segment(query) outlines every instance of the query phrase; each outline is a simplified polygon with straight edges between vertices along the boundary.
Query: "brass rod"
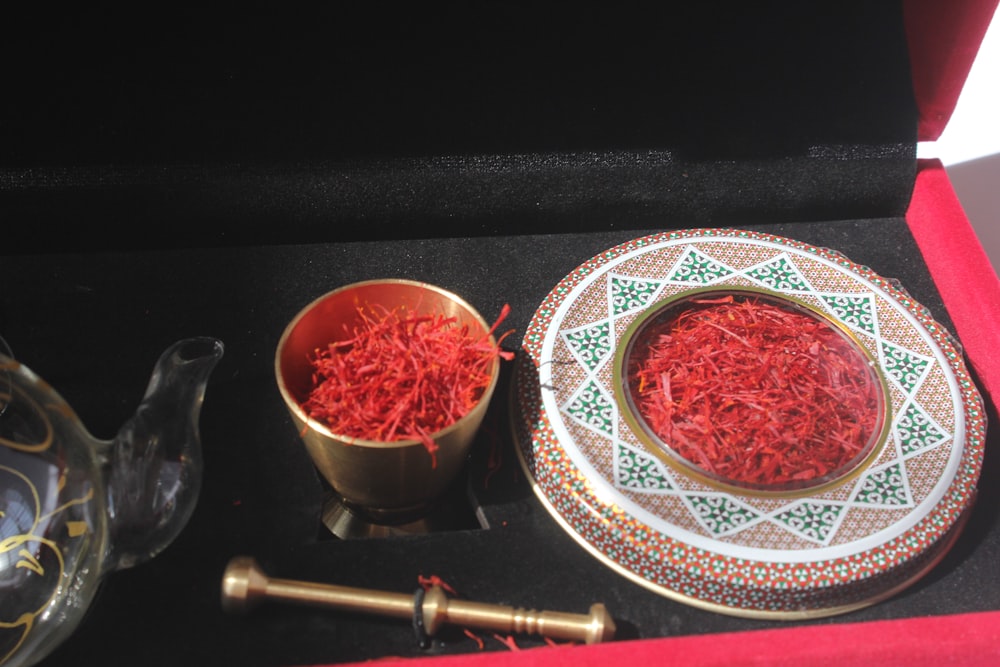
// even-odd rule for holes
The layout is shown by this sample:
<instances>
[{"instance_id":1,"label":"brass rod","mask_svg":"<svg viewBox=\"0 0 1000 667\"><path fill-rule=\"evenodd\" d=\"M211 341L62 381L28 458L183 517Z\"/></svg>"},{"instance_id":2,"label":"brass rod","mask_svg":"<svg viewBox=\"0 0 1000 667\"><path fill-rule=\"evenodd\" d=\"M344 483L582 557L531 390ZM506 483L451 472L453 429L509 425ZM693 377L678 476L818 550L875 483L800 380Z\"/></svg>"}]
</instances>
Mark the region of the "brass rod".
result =
<instances>
[{"instance_id":1,"label":"brass rod","mask_svg":"<svg viewBox=\"0 0 1000 667\"><path fill-rule=\"evenodd\" d=\"M335 585L269 578L252 558L241 556L231 560L224 573L222 587L222 605L228 611L245 611L266 600L302 604L405 619L417 617L427 636L434 636L445 623L475 629L542 636L593 644L613 639L616 625L602 603L593 604L588 615L524 609L449 598L439 586L431 587L420 596Z\"/></svg>"},{"instance_id":2,"label":"brass rod","mask_svg":"<svg viewBox=\"0 0 1000 667\"><path fill-rule=\"evenodd\" d=\"M447 623L464 627L513 633L544 636L549 638L582 641L586 643L598 643L612 638L615 625L602 604L592 605L589 615L549 611L540 611L495 605L463 600L449 599L447 605Z\"/></svg>"},{"instance_id":3,"label":"brass rod","mask_svg":"<svg viewBox=\"0 0 1000 667\"><path fill-rule=\"evenodd\" d=\"M414 612L414 600L412 595L354 588L329 584L319 584L278 579L269 579L264 594L270 600L335 608L345 611L376 614L399 618L411 618Z\"/></svg>"}]
</instances>

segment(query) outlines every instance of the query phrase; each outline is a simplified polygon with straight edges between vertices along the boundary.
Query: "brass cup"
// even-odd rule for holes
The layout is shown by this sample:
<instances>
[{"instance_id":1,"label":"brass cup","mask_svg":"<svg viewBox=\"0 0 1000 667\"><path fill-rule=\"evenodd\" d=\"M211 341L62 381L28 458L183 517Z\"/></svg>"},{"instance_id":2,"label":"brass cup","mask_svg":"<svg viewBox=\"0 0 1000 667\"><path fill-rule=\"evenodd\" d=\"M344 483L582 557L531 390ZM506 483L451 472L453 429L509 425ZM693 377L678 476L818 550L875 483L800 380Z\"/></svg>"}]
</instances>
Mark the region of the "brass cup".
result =
<instances>
[{"instance_id":1,"label":"brass cup","mask_svg":"<svg viewBox=\"0 0 1000 667\"><path fill-rule=\"evenodd\" d=\"M474 438L485 414L499 377L499 358L493 361L491 382L474 408L457 422L431 435L439 448L433 458L422 442L415 440L384 442L357 439L333 433L323 424L309 417L301 406L313 388L313 368L311 362L316 350L344 337L356 325L358 306L377 305L390 309L402 306L414 313L455 317L459 326L468 325L472 336L488 334L489 326L472 306L454 294L430 284L400 279L382 279L349 284L319 297L300 311L287 326L278 343L275 360L275 371L278 388L304 444L317 469L346 504L372 518L417 514L443 494L461 471Z\"/></svg>"}]
</instances>

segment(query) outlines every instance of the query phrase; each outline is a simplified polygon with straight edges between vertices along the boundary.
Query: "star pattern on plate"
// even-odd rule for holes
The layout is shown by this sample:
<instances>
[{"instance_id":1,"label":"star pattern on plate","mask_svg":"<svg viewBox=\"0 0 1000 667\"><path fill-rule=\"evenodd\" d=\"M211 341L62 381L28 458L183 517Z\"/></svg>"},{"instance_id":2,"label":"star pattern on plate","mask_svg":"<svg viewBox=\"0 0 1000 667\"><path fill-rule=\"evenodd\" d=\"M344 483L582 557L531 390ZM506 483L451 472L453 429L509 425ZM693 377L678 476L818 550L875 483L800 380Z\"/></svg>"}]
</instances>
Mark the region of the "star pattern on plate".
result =
<instances>
[{"instance_id":1,"label":"star pattern on plate","mask_svg":"<svg viewBox=\"0 0 1000 667\"><path fill-rule=\"evenodd\" d=\"M560 409L563 416L608 442L614 463L613 485L632 494L674 495L692 520L708 537L732 536L765 523L772 529L789 532L811 544L831 544L853 512L896 512L915 503L906 463L949 441L953 435L936 422L921 402L920 391L934 360L898 342L884 338L875 295L869 291L836 291L816 289L790 254L782 251L756 264L741 269L709 251L691 245L684 248L660 277L609 271L602 278L607 302L593 320L558 332L580 369L580 380ZM750 286L807 300L863 340L874 353L895 396L901 396L879 461L854 479L845 497L817 492L813 497L793 498L774 507L773 499L764 502L751 496L705 492L701 484L692 484L665 462L620 436L628 427L615 401L604 367L614 356L619 319L636 317L668 293L697 286Z\"/></svg>"}]
</instances>

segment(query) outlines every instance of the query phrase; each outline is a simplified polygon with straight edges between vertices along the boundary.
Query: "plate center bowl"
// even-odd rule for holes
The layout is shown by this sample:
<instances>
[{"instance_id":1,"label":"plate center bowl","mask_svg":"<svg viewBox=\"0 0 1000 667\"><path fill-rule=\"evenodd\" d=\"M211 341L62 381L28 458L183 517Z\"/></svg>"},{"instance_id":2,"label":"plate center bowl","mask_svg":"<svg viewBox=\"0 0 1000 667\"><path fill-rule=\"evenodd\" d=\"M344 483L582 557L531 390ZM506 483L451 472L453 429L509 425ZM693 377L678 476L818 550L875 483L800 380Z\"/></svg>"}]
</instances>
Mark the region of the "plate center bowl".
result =
<instances>
[{"instance_id":1,"label":"plate center bowl","mask_svg":"<svg viewBox=\"0 0 1000 667\"><path fill-rule=\"evenodd\" d=\"M890 422L886 383L872 354L839 323L803 301L764 290L728 287L690 290L655 304L629 325L616 352L614 388L621 412L648 450L675 469L717 488L762 494L808 493L852 479L884 444Z\"/></svg>"}]
</instances>

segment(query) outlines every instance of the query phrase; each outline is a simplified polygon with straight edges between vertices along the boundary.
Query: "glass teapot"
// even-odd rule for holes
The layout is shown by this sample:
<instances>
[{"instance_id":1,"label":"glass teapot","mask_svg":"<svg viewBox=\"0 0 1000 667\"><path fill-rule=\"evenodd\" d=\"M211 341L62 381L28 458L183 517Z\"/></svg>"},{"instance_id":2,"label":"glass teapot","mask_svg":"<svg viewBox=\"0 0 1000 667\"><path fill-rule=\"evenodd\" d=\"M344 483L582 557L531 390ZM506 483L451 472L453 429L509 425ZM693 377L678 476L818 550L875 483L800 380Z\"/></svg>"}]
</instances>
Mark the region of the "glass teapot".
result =
<instances>
[{"instance_id":1,"label":"glass teapot","mask_svg":"<svg viewBox=\"0 0 1000 667\"><path fill-rule=\"evenodd\" d=\"M84 615L103 577L151 558L168 546L184 527L194 509L201 486L202 462L198 420L209 376L224 351L220 340L205 337L181 340L164 351L155 367L146 393L135 414L111 441L98 440L88 433L66 401L31 371L0 351L0 667L26 666L40 661L73 632Z\"/></svg>"}]
</instances>

